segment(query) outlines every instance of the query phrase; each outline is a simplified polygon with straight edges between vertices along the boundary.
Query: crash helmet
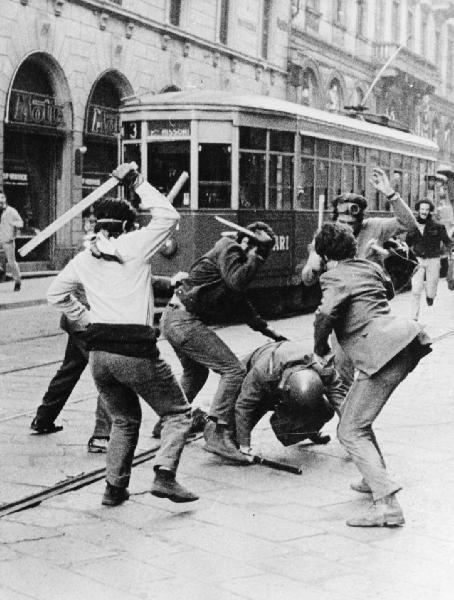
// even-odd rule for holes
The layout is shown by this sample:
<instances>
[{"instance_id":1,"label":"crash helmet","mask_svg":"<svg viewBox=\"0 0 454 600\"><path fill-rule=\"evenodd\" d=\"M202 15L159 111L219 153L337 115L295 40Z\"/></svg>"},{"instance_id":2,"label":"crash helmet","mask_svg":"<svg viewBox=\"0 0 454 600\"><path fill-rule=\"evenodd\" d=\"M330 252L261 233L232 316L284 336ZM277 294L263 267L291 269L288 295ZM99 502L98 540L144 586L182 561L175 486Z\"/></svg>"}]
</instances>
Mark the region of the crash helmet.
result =
<instances>
[{"instance_id":1,"label":"crash helmet","mask_svg":"<svg viewBox=\"0 0 454 600\"><path fill-rule=\"evenodd\" d=\"M282 393L282 402L287 410L297 412L316 409L323 401L324 387L320 377L312 368L299 368L291 368L284 372L280 386Z\"/></svg>"}]
</instances>

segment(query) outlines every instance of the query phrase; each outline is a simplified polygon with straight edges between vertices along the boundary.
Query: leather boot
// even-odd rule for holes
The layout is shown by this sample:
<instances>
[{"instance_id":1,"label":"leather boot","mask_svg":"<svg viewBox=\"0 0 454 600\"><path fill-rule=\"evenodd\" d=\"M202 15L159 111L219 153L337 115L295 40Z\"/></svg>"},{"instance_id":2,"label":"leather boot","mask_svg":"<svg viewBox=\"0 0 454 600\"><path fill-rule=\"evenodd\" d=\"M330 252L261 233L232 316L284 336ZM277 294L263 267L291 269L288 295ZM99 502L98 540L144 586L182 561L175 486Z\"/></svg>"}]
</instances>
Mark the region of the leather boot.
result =
<instances>
[{"instance_id":1,"label":"leather boot","mask_svg":"<svg viewBox=\"0 0 454 600\"><path fill-rule=\"evenodd\" d=\"M374 502L370 508L361 516L347 520L346 525L353 527L394 527L404 525L405 521L402 510L394 494L392 494Z\"/></svg>"},{"instance_id":2,"label":"leather boot","mask_svg":"<svg viewBox=\"0 0 454 600\"><path fill-rule=\"evenodd\" d=\"M360 493L372 493L372 491L370 487L363 478L358 482L352 483L350 486L351 489Z\"/></svg>"},{"instance_id":3,"label":"leather boot","mask_svg":"<svg viewBox=\"0 0 454 600\"><path fill-rule=\"evenodd\" d=\"M116 506L121 504L125 501L129 499L129 490L125 487L119 487L112 485L108 482L106 482L106 488L102 500L102 505L112 506Z\"/></svg>"},{"instance_id":4,"label":"leather boot","mask_svg":"<svg viewBox=\"0 0 454 600\"><path fill-rule=\"evenodd\" d=\"M163 469L156 469L155 479L152 485L151 494L160 498L167 498L173 502L178 503L192 502L197 500L200 498L178 483L175 478L175 474L173 472Z\"/></svg>"},{"instance_id":5,"label":"leather boot","mask_svg":"<svg viewBox=\"0 0 454 600\"><path fill-rule=\"evenodd\" d=\"M206 451L211 452L234 461L242 465L250 465L252 461L251 457L244 454L237 448L232 439L229 430L224 426L217 425L213 421L209 420L204 431L204 437L206 442L205 449Z\"/></svg>"}]
</instances>

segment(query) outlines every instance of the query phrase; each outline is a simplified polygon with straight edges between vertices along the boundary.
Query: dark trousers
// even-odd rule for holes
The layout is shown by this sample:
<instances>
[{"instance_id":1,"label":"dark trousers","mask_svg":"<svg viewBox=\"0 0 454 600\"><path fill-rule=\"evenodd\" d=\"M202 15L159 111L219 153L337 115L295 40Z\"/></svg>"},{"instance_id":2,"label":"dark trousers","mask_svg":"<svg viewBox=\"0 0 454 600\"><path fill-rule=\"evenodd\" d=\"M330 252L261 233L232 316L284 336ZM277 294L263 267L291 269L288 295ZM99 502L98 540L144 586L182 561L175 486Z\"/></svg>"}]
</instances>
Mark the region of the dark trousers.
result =
<instances>
[{"instance_id":1,"label":"dark trousers","mask_svg":"<svg viewBox=\"0 0 454 600\"><path fill-rule=\"evenodd\" d=\"M206 325L196 316L184 310L169 305L162 316L161 323L162 330L166 338L172 346L180 360L183 368L181 383L184 392L190 403L194 399L205 383L210 369L220 375L220 382L210 408L210 416L216 419L219 424L234 427L234 418L235 405L246 371L244 366L222 340Z\"/></svg>"},{"instance_id":2,"label":"dark trousers","mask_svg":"<svg viewBox=\"0 0 454 600\"><path fill-rule=\"evenodd\" d=\"M47 390L43 397L41 405L38 407L36 415L39 420L46 424L53 423L61 412L88 363L88 354L85 337L84 333L73 333L68 335L68 340L62 365L60 367L50 382ZM104 407L101 397L98 395L96 410L96 415L95 428L93 433L93 437L110 437L111 421Z\"/></svg>"}]
</instances>

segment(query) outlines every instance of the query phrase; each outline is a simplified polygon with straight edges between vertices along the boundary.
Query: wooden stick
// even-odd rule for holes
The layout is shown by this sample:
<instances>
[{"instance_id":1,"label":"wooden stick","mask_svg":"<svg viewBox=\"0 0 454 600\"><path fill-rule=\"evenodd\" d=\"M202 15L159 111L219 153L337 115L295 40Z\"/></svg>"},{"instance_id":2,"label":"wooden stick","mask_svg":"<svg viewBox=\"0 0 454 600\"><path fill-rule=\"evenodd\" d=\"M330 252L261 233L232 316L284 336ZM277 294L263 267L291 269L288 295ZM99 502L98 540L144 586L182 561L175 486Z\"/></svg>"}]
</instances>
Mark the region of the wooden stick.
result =
<instances>
[{"instance_id":1,"label":"wooden stick","mask_svg":"<svg viewBox=\"0 0 454 600\"><path fill-rule=\"evenodd\" d=\"M110 177L109 179L83 199L64 213L40 232L26 244L19 249L19 254L23 257L30 253L31 251L47 239L76 216L85 210L97 200L113 189L119 184L119 180L115 177ZM130 170L137 170L139 166L134 162L130 162Z\"/></svg>"}]
</instances>

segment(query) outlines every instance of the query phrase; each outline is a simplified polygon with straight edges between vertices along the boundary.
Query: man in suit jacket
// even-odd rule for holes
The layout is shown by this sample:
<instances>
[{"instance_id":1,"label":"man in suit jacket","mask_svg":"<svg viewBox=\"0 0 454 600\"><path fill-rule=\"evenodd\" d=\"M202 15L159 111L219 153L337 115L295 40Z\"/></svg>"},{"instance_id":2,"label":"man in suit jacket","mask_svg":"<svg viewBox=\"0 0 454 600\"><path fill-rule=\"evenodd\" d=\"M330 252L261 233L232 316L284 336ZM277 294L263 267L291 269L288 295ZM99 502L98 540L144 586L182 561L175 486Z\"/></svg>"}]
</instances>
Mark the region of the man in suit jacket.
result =
<instances>
[{"instance_id":1,"label":"man in suit jacket","mask_svg":"<svg viewBox=\"0 0 454 600\"><path fill-rule=\"evenodd\" d=\"M342 349L353 363L356 370L356 377L342 407L337 436L352 458L363 477L361 482L352 485L353 490L372 494L374 503L365 515L347 520L349 526L395 526L404 524L404 516L395 494L402 488L388 476L383 458L372 428L373 423L394 390L430 349L427 336L423 334L421 325L413 320L392 316L388 300L391 295L387 277L381 267L370 261L356 258L356 241L350 229L339 223L328 223L323 226L315 238L315 250L327 263L327 270L320 278L322 300L315 319L315 352L323 366L329 353L328 337L333 330Z\"/></svg>"}]
</instances>

